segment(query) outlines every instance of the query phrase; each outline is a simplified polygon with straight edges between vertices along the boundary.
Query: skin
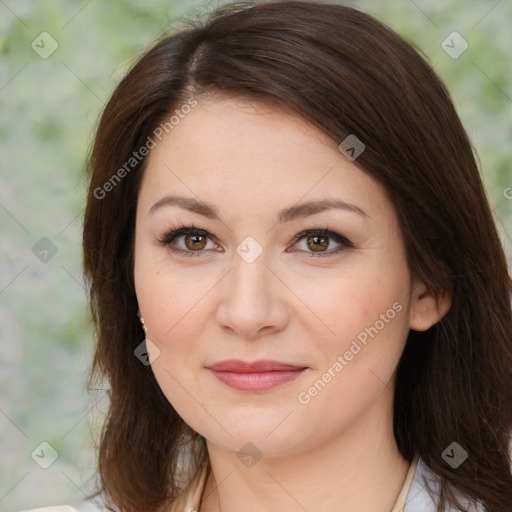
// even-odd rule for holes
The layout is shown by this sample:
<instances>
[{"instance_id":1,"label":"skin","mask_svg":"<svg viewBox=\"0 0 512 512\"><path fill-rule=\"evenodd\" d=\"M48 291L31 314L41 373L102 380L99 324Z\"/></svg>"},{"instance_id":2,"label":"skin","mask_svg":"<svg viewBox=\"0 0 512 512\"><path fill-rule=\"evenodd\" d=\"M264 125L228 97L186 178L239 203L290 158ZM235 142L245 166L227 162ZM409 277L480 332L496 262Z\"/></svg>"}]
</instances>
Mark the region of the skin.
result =
<instances>
[{"instance_id":1,"label":"skin","mask_svg":"<svg viewBox=\"0 0 512 512\"><path fill-rule=\"evenodd\" d=\"M200 98L198 105L151 150L137 204L134 277L138 302L151 342L152 370L164 394L186 423L206 438L213 474L208 481L200 512L357 510L389 512L402 488L409 464L398 452L392 429L392 411L396 369L410 329L426 330L443 317L452 303L449 296L434 298L423 283L410 275L396 213L383 188L341 153L336 142L295 114L255 101L210 96ZM231 357L249 361L270 359L309 367L297 379L263 392L238 391L223 384L205 366ZM300 403L297 396L308 389L349 349L352 341L397 302L403 307L308 404ZM332 209L280 224L276 220L278 210L324 198L337 198L358 206L368 217L342 209ZM151 206L170 193L212 204L220 211L220 220L213 220L171 204L149 213ZM210 236L197 250L197 238L180 235L171 245L186 252L202 251L197 258L173 254L157 240L180 223L205 229ZM355 247L332 253L341 244L329 237L320 250L329 255L315 257L314 235L294 242L293 237L305 229L327 228L348 238ZM263 252L250 264L235 250L248 237L254 237ZM262 457L249 468L236 454L250 441Z\"/></svg>"}]
</instances>

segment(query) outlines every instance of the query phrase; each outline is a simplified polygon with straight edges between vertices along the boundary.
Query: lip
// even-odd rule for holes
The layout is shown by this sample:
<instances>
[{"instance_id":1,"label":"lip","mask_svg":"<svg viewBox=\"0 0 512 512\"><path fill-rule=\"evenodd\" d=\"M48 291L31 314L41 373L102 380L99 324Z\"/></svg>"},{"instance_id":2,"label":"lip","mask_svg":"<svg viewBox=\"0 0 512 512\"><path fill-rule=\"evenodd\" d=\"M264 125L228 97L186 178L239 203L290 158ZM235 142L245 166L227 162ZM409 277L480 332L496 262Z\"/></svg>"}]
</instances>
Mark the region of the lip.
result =
<instances>
[{"instance_id":1,"label":"lip","mask_svg":"<svg viewBox=\"0 0 512 512\"><path fill-rule=\"evenodd\" d=\"M206 367L210 370L215 377L225 384L235 389L246 391L263 391L268 390L297 378L307 367L275 361L268 360L264 360L249 362L238 360L225 360Z\"/></svg>"}]
</instances>

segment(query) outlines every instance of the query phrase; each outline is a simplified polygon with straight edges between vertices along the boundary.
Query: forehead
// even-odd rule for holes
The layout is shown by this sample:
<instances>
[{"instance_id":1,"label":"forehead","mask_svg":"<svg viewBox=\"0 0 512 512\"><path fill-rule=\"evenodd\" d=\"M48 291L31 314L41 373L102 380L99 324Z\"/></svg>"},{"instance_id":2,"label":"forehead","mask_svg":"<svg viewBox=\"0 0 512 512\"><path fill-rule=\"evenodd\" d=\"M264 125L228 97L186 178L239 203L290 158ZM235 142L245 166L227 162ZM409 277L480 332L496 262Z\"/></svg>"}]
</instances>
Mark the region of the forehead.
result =
<instances>
[{"instance_id":1,"label":"forehead","mask_svg":"<svg viewBox=\"0 0 512 512\"><path fill-rule=\"evenodd\" d=\"M178 193L216 204L240 205L246 212L261 213L261 207L268 209L275 205L289 205L302 201L336 197L346 201L363 203L374 208L386 200L379 184L345 157L338 149L338 144L324 133L296 114L266 103L231 98L203 99L168 132L162 138L150 152L138 201L156 200L165 194Z\"/></svg>"},{"instance_id":2,"label":"forehead","mask_svg":"<svg viewBox=\"0 0 512 512\"><path fill-rule=\"evenodd\" d=\"M223 98L201 98L193 109L175 124L151 152L150 160L166 158L172 151L182 156L194 149L194 160L201 160L213 157L226 168L235 163L265 160L272 162L276 156L283 159L291 159L299 149L302 156L307 156L310 162L318 160L310 150L329 149L337 156L336 145L329 137L296 114L276 106L251 100ZM191 160L188 154L187 161Z\"/></svg>"}]
</instances>

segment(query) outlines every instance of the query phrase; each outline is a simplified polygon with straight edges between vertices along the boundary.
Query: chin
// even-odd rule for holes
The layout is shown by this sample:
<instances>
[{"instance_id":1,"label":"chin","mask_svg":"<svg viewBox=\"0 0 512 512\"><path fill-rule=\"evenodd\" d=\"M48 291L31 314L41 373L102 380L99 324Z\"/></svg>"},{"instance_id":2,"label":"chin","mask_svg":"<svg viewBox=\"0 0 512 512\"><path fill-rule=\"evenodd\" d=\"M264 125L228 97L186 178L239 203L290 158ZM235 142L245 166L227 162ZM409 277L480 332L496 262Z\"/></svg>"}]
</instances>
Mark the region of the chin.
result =
<instances>
[{"instance_id":1,"label":"chin","mask_svg":"<svg viewBox=\"0 0 512 512\"><path fill-rule=\"evenodd\" d=\"M315 431L319 430L312 427L311 421L306 421L306 424L300 425L295 424L291 419L293 412L288 416L281 409L281 414L276 417L270 417L266 420L261 419L248 421L229 422L225 421L221 424L224 428L220 427L213 429L211 422L208 426L202 425L197 425L196 429L208 442L221 447L222 449L236 453L241 457L245 453L259 457L280 457L289 456L313 446L315 442Z\"/></svg>"}]
</instances>

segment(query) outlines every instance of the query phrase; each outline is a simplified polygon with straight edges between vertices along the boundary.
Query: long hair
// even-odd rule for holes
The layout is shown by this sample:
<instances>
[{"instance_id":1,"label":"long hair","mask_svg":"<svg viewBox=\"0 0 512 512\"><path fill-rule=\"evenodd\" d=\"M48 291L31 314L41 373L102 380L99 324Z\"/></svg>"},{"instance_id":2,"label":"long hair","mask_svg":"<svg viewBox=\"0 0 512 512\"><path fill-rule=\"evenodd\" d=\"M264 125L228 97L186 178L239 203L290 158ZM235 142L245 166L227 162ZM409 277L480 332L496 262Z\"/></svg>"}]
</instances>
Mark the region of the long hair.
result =
<instances>
[{"instance_id":1,"label":"long hair","mask_svg":"<svg viewBox=\"0 0 512 512\"><path fill-rule=\"evenodd\" d=\"M503 250L470 143L446 89L429 65L410 44L377 20L352 8L315 2L279 1L268 3L233 3L159 41L137 61L115 90L101 116L88 161L89 188L83 230L84 267L97 345L88 386L99 377L108 380L110 404L99 442L98 472L102 494L121 512L156 511L179 494L180 455L202 437L186 425L163 394L151 370L133 355L144 337L137 316L138 307L134 285L134 232L138 190L147 159L137 151L157 137L159 125L171 129L169 118L176 110L210 92L256 99L290 109L339 143L354 133L367 147L354 163L383 186L396 208L411 273L423 280L434 295L450 291L453 301L450 311L426 332L410 331L397 371L394 411L394 435L401 454L410 462L416 454L440 477L439 512L450 504L462 510L457 494L480 501L490 512L508 512L512 501L512 479L508 446L512 424L512 284ZM442 452L455 441L469 453L468 459L455 470L442 459ZM197 466L206 461L205 449L194 455Z\"/></svg>"}]
</instances>

